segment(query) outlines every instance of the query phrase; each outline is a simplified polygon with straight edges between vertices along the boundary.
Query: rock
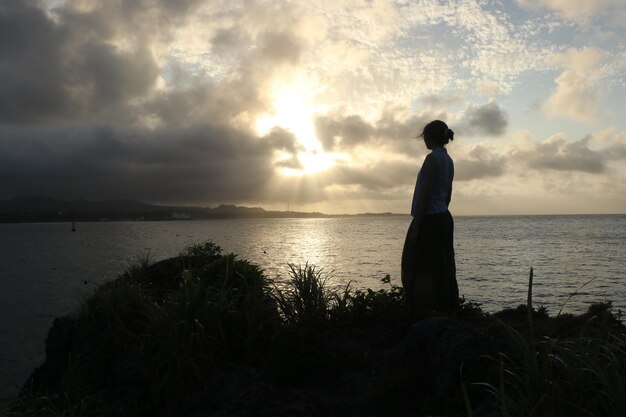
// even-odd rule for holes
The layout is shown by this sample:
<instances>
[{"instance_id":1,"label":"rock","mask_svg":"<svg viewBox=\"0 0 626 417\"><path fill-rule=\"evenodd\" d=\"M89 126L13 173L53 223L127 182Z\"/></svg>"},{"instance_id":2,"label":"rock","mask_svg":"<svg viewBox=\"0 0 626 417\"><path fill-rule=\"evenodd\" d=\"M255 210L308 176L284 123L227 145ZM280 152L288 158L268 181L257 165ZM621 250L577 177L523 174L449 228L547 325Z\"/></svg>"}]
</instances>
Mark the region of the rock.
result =
<instances>
[{"instance_id":1,"label":"rock","mask_svg":"<svg viewBox=\"0 0 626 417\"><path fill-rule=\"evenodd\" d=\"M175 415L194 417L258 417L262 416L285 417L319 417L331 415L326 405L315 395L304 390L282 387L278 388L271 383L271 378L262 371L252 368L230 368L214 376L214 380L208 381L204 389L199 391L185 400L181 410L175 411Z\"/></svg>"},{"instance_id":2,"label":"rock","mask_svg":"<svg viewBox=\"0 0 626 417\"><path fill-rule=\"evenodd\" d=\"M386 415L390 413L397 416L412 415L452 415L464 412L464 404L460 402L462 381L475 382L482 379L485 369L493 364L484 355L494 355L496 344L492 338L461 322L441 317L434 317L421 320L412 325L405 338L388 358L388 364L383 371L378 394L373 395L370 408L374 409L377 404L386 404L387 410L378 410L372 415Z\"/></svg>"},{"instance_id":3,"label":"rock","mask_svg":"<svg viewBox=\"0 0 626 417\"><path fill-rule=\"evenodd\" d=\"M489 336L481 333L457 321L440 317L423 319L412 326L403 344L403 355L402 360L410 370L424 382L425 388L430 388L436 392L447 392L458 387L461 381L461 372L472 372L477 364L482 362L482 356L494 353L495 342Z\"/></svg>"},{"instance_id":4,"label":"rock","mask_svg":"<svg viewBox=\"0 0 626 417\"><path fill-rule=\"evenodd\" d=\"M72 346L77 327L77 323L75 319L70 317L62 317L54 319L53 324L46 338L46 360L56 360L66 358Z\"/></svg>"},{"instance_id":5,"label":"rock","mask_svg":"<svg viewBox=\"0 0 626 417\"><path fill-rule=\"evenodd\" d=\"M52 391L58 384L67 368L74 341L74 337L77 329L77 321L73 318L69 317L55 318L53 324L48 333L45 344L46 359L42 365L35 369L22 389L23 392L30 390L37 392L45 392Z\"/></svg>"}]
</instances>

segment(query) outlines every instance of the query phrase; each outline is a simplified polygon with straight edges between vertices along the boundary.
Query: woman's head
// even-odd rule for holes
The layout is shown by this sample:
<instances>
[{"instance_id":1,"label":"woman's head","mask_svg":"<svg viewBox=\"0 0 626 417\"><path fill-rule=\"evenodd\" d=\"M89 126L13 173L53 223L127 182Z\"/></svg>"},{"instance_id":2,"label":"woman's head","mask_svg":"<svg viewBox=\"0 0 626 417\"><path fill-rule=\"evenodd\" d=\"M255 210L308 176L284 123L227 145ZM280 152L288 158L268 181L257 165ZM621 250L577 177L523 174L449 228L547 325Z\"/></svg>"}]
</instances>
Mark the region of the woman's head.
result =
<instances>
[{"instance_id":1,"label":"woman's head","mask_svg":"<svg viewBox=\"0 0 626 417\"><path fill-rule=\"evenodd\" d=\"M422 132L418 137L423 137L427 147L431 149L438 146L442 146L446 144L451 140L453 140L454 132L442 121L438 120L434 120L427 124L424 128Z\"/></svg>"}]
</instances>

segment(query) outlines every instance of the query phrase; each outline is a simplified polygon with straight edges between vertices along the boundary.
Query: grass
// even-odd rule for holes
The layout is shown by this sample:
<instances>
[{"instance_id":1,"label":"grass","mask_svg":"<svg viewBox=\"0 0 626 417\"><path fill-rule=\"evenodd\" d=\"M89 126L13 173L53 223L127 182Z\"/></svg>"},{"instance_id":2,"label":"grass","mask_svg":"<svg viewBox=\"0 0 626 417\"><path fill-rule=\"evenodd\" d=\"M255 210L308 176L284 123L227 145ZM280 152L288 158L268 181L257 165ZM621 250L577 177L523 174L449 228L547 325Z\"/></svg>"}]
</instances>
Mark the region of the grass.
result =
<instances>
[{"instance_id":1,"label":"grass","mask_svg":"<svg viewBox=\"0 0 626 417\"><path fill-rule=\"evenodd\" d=\"M284 286L274 286L274 299L284 320L288 325L297 326L314 326L325 323L330 317L331 311L342 301L328 287L329 277L313 266L307 264L300 266L289 264L291 278Z\"/></svg>"},{"instance_id":2,"label":"grass","mask_svg":"<svg viewBox=\"0 0 626 417\"><path fill-rule=\"evenodd\" d=\"M125 403L125 407L136 410L138 415L157 415L164 410L172 410L189 393L203 386L205 381L223 364L234 361L245 363L262 354L279 323L276 307L271 298L268 284L259 268L232 255L221 256L218 246L209 243L190 247L181 253L178 268L169 268L171 283L160 278L156 284L148 279L151 266L142 259L129 267L119 278L101 285L80 309L74 320L71 352L60 361L63 368L56 386L33 386L6 415L66 415L76 408L78 415L88 415L84 408L92 404L102 409L100 403L115 398L122 401L132 398L127 392L142 398L141 403ZM48 410L51 414L41 414L41 410ZM45 404L35 408L31 404Z\"/></svg>"},{"instance_id":3,"label":"grass","mask_svg":"<svg viewBox=\"0 0 626 417\"><path fill-rule=\"evenodd\" d=\"M483 311L480 304L460 299L459 323L496 342L497 350L484 353L491 366L460 365L458 381L437 393L429 392L418 375L410 375L397 358L414 321L405 310L403 288L393 285L389 276L382 277L380 290L332 287L332 276L312 265L289 265L289 279L281 284L267 278L257 266L222 251L217 245L207 242L185 248L178 257L154 263L144 256L133 263L118 278L99 286L74 316L56 321L47 342L47 362L36 372L6 416L66 416L273 415L291 415L294 407L303 415L385 415L392 409L397 416L437 412L442 415L554 416L621 415L626 408L626 332L608 303L592 305L586 314L549 317L545 308L533 308L531 269L527 304L492 315ZM436 358L424 357L416 360L437 368ZM323 412L317 408L321 402L327 406ZM409 387L422 387L417 393ZM445 408L439 403L446 397Z\"/></svg>"},{"instance_id":4,"label":"grass","mask_svg":"<svg viewBox=\"0 0 626 417\"><path fill-rule=\"evenodd\" d=\"M498 369L497 381L477 383L473 385L483 388L497 400L499 414L506 417L555 416L623 416L626 409L626 335L619 319L612 314L610 303L592 304L584 318L578 337L567 338L545 335L536 339L535 327L536 313L532 306L533 271L531 267L529 278L526 314L528 327L527 335L500 320L511 349L509 353L500 352L492 359ZM471 403L467 397L468 414L472 414ZM562 308L557 316L557 321L561 316Z\"/></svg>"}]
</instances>

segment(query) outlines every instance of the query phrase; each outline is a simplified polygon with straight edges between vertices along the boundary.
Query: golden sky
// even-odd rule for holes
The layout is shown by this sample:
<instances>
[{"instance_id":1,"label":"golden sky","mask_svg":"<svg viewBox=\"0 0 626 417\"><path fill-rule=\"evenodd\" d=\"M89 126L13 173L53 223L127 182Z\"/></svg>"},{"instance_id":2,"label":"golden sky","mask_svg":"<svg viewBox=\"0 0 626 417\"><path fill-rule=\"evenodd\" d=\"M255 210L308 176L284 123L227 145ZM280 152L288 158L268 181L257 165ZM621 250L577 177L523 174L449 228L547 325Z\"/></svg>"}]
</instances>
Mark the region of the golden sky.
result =
<instances>
[{"instance_id":1,"label":"golden sky","mask_svg":"<svg viewBox=\"0 0 626 417\"><path fill-rule=\"evenodd\" d=\"M456 214L626 213L626 87L626 3L622 0L297 1L99 0L36 1L4 0L0 10L0 199L32 193L70 199L131 199L164 204L213 206L222 203L328 213L408 212L417 173L427 151L415 135L432 119L444 119L456 133L448 149L456 164L451 211Z\"/></svg>"}]
</instances>

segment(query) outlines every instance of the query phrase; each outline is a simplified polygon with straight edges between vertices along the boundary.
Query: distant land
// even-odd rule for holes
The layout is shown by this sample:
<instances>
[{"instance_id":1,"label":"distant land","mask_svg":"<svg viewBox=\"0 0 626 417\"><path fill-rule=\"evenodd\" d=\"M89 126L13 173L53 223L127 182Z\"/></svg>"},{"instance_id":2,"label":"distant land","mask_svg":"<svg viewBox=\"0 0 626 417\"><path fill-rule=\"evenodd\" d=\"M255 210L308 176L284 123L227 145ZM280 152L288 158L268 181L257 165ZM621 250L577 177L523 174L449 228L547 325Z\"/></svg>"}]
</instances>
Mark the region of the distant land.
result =
<instances>
[{"instance_id":1,"label":"distant land","mask_svg":"<svg viewBox=\"0 0 626 417\"><path fill-rule=\"evenodd\" d=\"M228 218L318 218L341 217L370 216L394 216L400 214L388 213L365 213L346 215L326 214L318 212L278 211L268 211L259 207L248 207L222 204L214 208L202 207L184 207L155 205L131 200L92 201L81 199L71 201L44 196L34 196L21 196L6 200L0 200L0 223L39 222L74 221L133 221L184 220Z\"/></svg>"}]
</instances>

